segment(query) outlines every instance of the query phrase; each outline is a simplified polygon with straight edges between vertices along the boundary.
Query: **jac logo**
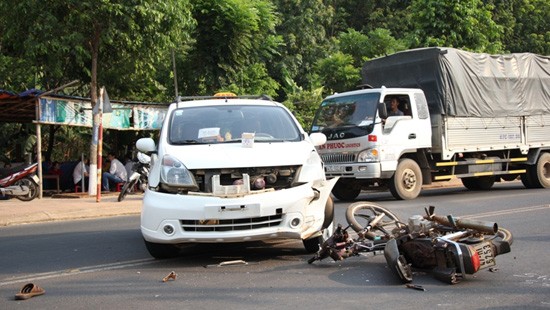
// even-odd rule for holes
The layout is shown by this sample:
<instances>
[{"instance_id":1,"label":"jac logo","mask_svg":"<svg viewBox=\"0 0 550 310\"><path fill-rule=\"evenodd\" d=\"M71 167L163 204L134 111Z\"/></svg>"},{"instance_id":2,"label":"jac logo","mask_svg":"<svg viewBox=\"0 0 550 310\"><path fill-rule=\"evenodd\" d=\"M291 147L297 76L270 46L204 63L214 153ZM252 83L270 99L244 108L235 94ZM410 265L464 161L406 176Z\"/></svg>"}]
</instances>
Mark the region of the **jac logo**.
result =
<instances>
[{"instance_id":1,"label":"jac logo","mask_svg":"<svg viewBox=\"0 0 550 310\"><path fill-rule=\"evenodd\" d=\"M327 134L327 138L328 140L343 139L345 137L345 133L341 132L343 133L332 133L328 135Z\"/></svg>"}]
</instances>

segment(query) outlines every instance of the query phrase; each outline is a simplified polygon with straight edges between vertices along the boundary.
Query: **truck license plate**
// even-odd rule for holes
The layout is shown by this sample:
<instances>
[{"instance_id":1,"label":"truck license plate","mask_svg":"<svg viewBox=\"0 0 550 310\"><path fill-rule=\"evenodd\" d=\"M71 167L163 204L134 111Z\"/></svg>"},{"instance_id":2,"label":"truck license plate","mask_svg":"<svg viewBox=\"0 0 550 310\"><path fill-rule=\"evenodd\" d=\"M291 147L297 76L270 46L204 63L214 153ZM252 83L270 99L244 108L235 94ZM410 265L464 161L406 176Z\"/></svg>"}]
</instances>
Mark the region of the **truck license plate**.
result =
<instances>
[{"instance_id":1,"label":"truck license plate","mask_svg":"<svg viewBox=\"0 0 550 310\"><path fill-rule=\"evenodd\" d=\"M489 267L493 266L496 264L491 244L488 242L483 242L473 246L473 247L478 254L480 259L480 270Z\"/></svg>"},{"instance_id":2,"label":"truck license plate","mask_svg":"<svg viewBox=\"0 0 550 310\"><path fill-rule=\"evenodd\" d=\"M325 168L326 172L338 172L342 171L342 167L340 166L332 166L326 165Z\"/></svg>"}]
</instances>

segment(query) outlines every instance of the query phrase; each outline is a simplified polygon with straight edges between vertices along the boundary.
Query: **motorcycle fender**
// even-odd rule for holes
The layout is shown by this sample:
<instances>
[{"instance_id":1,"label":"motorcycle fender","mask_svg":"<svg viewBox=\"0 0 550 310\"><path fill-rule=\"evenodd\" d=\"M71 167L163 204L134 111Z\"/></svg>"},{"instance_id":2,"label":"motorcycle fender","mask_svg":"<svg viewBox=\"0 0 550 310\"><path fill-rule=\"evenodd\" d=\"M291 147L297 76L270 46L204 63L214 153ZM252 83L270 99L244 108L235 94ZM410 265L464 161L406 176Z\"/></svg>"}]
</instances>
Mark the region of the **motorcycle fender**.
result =
<instances>
[{"instance_id":1,"label":"motorcycle fender","mask_svg":"<svg viewBox=\"0 0 550 310\"><path fill-rule=\"evenodd\" d=\"M37 184L39 184L39 179L37 175L33 174L31 177L32 180Z\"/></svg>"},{"instance_id":2,"label":"motorcycle fender","mask_svg":"<svg viewBox=\"0 0 550 310\"><path fill-rule=\"evenodd\" d=\"M133 172L131 176L128 179L128 181L130 181L138 179L140 177L140 173L136 172Z\"/></svg>"},{"instance_id":3,"label":"motorcycle fender","mask_svg":"<svg viewBox=\"0 0 550 310\"><path fill-rule=\"evenodd\" d=\"M397 239L390 239L386 244L384 250L384 254L388 267L393 270L397 264L398 259L400 255L396 240Z\"/></svg>"},{"instance_id":4,"label":"motorcycle fender","mask_svg":"<svg viewBox=\"0 0 550 310\"><path fill-rule=\"evenodd\" d=\"M408 283L412 282L412 272L411 267L406 261L405 257L400 254L397 243L396 239L390 239L386 244L384 250L384 254L388 267L392 272L393 274L397 276L402 283Z\"/></svg>"}]
</instances>

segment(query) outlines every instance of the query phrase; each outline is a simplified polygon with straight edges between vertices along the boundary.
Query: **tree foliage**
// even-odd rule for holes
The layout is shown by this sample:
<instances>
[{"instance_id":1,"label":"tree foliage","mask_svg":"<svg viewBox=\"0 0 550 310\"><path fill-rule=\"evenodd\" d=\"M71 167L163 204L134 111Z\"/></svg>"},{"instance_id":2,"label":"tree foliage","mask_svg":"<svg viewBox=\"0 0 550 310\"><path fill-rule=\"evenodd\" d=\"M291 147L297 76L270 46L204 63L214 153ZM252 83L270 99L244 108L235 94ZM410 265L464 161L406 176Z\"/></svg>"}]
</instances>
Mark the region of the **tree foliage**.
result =
<instances>
[{"instance_id":1,"label":"tree foliage","mask_svg":"<svg viewBox=\"0 0 550 310\"><path fill-rule=\"evenodd\" d=\"M385 0L166 0L46 0L39 2L28 0L2 0L0 7L0 88L17 92L32 88L49 90L76 79L82 82L79 87L66 90L75 95L94 97L97 86L106 86L112 98L139 101L171 101L177 85L179 95L209 95L222 89L244 94L267 94L288 105L305 126L311 119L314 109L322 96L332 92L353 89L360 83L360 71L364 61L410 48L433 46L446 46L487 53L528 52L550 55L550 2L546 0ZM75 141L69 129L57 129L45 134L63 136L51 143ZM19 127L6 126L10 133L17 134ZM73 132L85 139L86 131Z\"/></svg>"},{"instance_id":2,"label":"tree foliage","mask_svg":"<svg viewBox=\"0 0 550 310\"><path fill-rule=\"evenodd\" d=\"M482 52L495 53L502 51L502 42L500 41L502 33L502 27L496 24L492 19L492 11L494 8L491 4L486 4L481 0L472 0L468 1L452 0L443 1L433 0L413 0L410 9L411 13L414 17L411 20L414 31L411 34L411 47L444 46L453 47Z\"/></svg>"}]
</instances>

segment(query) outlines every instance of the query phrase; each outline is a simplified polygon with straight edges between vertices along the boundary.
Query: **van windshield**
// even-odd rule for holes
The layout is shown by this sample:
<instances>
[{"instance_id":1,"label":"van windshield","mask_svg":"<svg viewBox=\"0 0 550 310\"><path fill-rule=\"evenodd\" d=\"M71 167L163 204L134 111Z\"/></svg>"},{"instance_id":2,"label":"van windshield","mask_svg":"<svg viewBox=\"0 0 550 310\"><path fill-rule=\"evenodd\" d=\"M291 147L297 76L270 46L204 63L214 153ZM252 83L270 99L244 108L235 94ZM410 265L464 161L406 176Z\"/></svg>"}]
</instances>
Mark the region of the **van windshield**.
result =
<instances>
[{"instance_id":1,"label":"van windshield","mask_svg":"<svg viewBox=\"0 0 550 310\"><path fill-rule=\"evenodd\" d=\"M168 140L170 144L222 143L242 141L243 133L253 134L255 142L301 141L302 137L296 124L289 113L281 107L248 105L233 105L229 106L212 106L181 108L174 111L171 116Z\"/></svg>"},{"instance_id":2,"label":"van windshield","mask_svg":"<svg viewBox=\"0 0 550 310\"><path fill-rule=\"evenodd\" d=\"M380 97L380 93L365 93L362 94L338 97L324 100L321 104L317 111L311 128L311 132L321 132L328 136L328 140L351 138L366 135L372 132L376 116L377 106Z\"/></svg>"}]
</instances>

